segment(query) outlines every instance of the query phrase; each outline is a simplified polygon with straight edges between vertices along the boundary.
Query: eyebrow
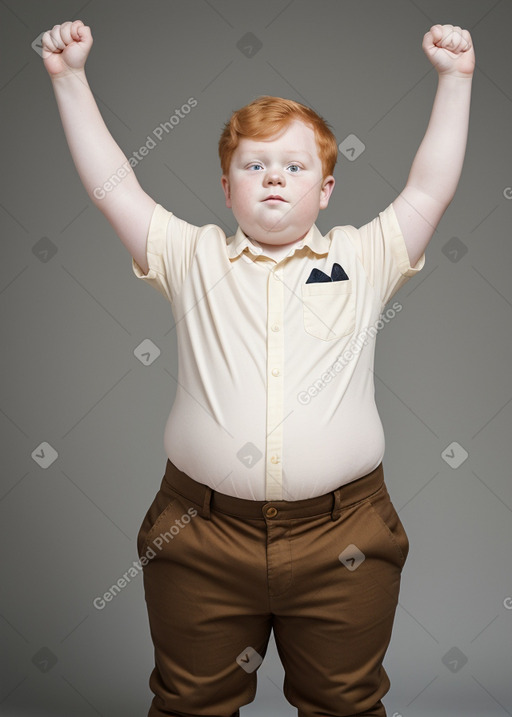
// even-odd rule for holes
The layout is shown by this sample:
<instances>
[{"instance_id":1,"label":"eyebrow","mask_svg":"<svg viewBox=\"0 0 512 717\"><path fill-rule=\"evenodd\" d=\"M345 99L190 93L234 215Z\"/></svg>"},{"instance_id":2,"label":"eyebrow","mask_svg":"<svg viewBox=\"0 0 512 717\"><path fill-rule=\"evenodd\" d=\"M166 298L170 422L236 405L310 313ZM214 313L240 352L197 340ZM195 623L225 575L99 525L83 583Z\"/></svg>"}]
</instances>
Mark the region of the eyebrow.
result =
<instances>
[{"instance_id":1,"label":"eyebrow","mask_svg":"<svg viewBox=\"0 0 512 717\"><path fill-rule=\"evenodd\" d=\"M306 156L312 159L312 155L308 151L304 150L290 149L282 150L282 154L289 155L301 155ZM268 151L259 149L254 151L249 149L241 151L239 155L245 157L246 155L259 156L265 156Z\"/></svg>"}]
</instances>

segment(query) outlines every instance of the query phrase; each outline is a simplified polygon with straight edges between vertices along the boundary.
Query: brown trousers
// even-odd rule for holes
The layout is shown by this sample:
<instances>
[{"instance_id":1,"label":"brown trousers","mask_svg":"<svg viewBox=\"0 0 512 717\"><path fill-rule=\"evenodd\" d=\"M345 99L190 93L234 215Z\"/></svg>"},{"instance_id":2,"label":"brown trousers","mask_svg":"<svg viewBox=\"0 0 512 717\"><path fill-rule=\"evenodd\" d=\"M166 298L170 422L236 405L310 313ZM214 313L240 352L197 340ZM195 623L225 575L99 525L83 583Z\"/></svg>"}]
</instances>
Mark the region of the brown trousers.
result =
<instances>
[{"instance_id":1,"label":"brown trousers","mask_svg":"<svg viewBox=\"0 0 512 717\"><path fill-rule=\"evenodd\" d=\"M323 496L299 501L254 501L225 495L193 480L168 460L161 486L147 512L137 536L137 550L143 569L145 596L156 661L148 683L154 695L148 717L165 715L239 717L239 708L255 699L257 681L256 672L265 655L272 628L285 675L283 691L288 702L297 708L299 717L386 716L381 699L391 684L382 664L390 639L399 592L401 572L409 550L409 540L385 487L382 463L370 473Z\"/></svg>"}]
</instances>

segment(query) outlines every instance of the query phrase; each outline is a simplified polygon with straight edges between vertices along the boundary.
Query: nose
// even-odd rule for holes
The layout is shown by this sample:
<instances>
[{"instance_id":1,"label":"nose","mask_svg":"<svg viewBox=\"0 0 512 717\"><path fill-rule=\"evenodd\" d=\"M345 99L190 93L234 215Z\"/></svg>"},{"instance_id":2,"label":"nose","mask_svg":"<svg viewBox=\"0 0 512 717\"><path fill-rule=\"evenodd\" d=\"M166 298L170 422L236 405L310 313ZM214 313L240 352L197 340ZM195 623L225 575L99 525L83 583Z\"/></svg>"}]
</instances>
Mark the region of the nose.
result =
<instances>
[{"instance_id":1,"label":"nose","mask_svg":"<svg viewBox=\"0 0 512 717\"><path fill-rule=\"evenodd\" d=\"M276 168L272 168L267 171L265 175L264 181L266 186L280 185L283 186L285 185L285 176L281 170Z\"/></svg>"}]
</instances>

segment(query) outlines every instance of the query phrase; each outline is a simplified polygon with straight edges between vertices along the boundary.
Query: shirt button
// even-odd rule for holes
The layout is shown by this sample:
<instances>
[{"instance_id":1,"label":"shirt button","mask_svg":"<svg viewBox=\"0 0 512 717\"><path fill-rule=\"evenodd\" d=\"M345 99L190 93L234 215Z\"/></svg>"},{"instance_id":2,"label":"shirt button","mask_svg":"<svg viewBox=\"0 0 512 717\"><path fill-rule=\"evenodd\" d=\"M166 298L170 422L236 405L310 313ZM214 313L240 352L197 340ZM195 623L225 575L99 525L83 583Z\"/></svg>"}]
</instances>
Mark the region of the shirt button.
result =
<instances>
[{"instance_id":1,"label":"shirt button","mask_svg":"<svg viewBox=\"0 0 512 717\"><path fill-rule=\"evenodd\" d=\"M272 369L272 375L275 376L279 376L280 374L280 370L276 368Z\"/></svg>"},{"instance_id":2,"label":"shirt button","mask_svg":"<svg viewBox=\"0 0 512 717\"><path fill-rule=\"evenodd\" d=\"M271 461L274 465L275 464L279 463L279 457L277 456L273 456L271 457Z\"/></svg>"},{"instance_id":3,"label":"shirt button","mask_svg":"<svg viewBox=\"0 0 512 717\"><path fill-rule=\"evenodd\" d=\"M280 330L280 328L279 324L273 324L271 328L272 328L272 330L276 332Z\"/></svg>"},{"instance_id":4,"label":"shirt button","mask_svg":"<svg viewBox=\"0 0 512 717\"><path fill-rule=\"evenodd\" d=\"M271 506L266 509L266 516L269 517L275 517L277 514L277 510L275 507Z\"/></svg>"}]
</instances>

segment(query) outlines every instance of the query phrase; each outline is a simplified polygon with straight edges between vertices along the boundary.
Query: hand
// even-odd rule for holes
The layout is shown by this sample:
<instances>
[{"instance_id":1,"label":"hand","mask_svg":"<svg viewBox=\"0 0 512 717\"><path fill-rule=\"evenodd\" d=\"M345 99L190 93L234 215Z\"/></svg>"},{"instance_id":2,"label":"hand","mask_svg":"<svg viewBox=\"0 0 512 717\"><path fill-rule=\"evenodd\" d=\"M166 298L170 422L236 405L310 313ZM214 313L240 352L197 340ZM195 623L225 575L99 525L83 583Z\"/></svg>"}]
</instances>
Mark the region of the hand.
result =
<instances>
[{"instance_id":1,"label":"hand","mask_svg":"<svg viewBox=\"0 0 512 717\"><path fill-rule=\"evenodd\" d=\"M463 30L458 26L437 24L431 27L429 31L424 36L422 46L425 53L440 75L451 75L459 77L470 78L474 72L475 62L475 56L471 37L468 30Z\"/></svg>"},{"instance_id":2,"label":"hand","mask_svg":"<svg viewBox=\"0 0 512 717\"><path fill-rule=\"evenodd\" d=\"M80 20L75 20L74 22L68 21L60 25L55 25L50 31L46 31L42 37L42 56L45 67L52 79L58 76L64 76L83 69L88 55L93 43L90 28Z\"/></svg>"}]
</instances>

